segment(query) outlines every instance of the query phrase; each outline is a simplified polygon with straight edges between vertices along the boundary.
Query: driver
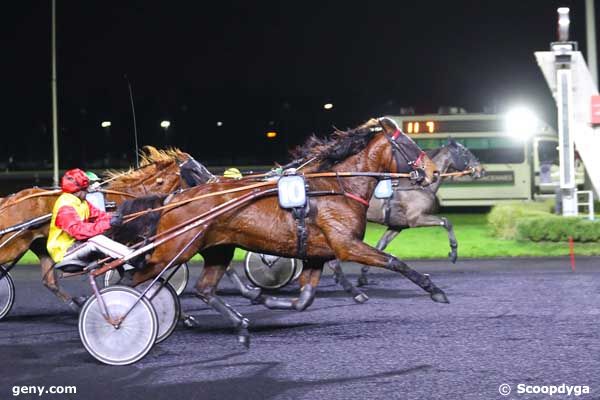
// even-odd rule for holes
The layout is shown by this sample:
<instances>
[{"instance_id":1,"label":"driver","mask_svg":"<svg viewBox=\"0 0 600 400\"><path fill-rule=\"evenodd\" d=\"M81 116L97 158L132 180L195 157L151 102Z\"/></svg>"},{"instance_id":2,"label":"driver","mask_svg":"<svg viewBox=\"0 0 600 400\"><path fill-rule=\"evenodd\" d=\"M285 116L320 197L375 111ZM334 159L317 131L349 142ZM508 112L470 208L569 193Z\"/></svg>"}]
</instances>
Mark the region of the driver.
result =
<instances>
[{"instance_id":1,"label":"driver","mask_svg":"<svg viewBox=\"0 0 600 400\"><path fill-rule=\"evenodd\" d=\"M89 263L98 252L114 258L119 258L129 254L132 250L126 246L110 239L102 234L110 228L120 226L122 222L122 216L118 214L110 214L96 208L85 199L89 183L89 179L85 172L80 169L72 169L65 172L61 180L61 189L63 193L59 196L54 205L52 215L47 244L47 250L55 263L72 260L77 264Z\"/></svg>"}]
</instances>

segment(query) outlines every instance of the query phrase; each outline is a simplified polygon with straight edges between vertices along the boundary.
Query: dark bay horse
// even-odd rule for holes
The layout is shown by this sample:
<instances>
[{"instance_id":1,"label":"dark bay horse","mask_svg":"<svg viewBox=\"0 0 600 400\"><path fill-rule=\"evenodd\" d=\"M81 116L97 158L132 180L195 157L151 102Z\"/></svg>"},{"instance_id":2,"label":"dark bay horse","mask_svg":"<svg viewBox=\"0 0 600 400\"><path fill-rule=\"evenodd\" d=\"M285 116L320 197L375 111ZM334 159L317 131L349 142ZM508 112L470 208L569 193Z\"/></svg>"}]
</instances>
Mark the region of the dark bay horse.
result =
<instances>
[{"instance_id":1,"label":"dark bay horse","mask_svg":"<svg viewBox=\"0 0 600 400\"><path fill-rule=\"evenodd\" d=\"M219 216L160 245L147 258L147 269L134 273L134 284L156 276L169 262L182 263L198 252L204 257L204 268L196 286L197 295L232 323L238 330L240 342L247 343L248 320L217 296L215 290L232 259L235 247L262 253L298 258L301 251L298 244L298 222L291 212L280 207L276 195L260 198ZM304 250L301 258L305 259L305 269L300 277L301 293L297 299L281 299L260 295L253 300L272 309L291 309L301 311L309 307L315 297L324 262L335 258L376 266L400 273L429 293L433 301L447 303L446 295L427 277L413 270L397 258L372 247L362 241L365 232L367 205L378 180L371 176L307 178L308 192L321 195L310 196L304 222L306 232ZM312 144L309 152L315 160L305 173L327 170L335 172L375 173L384 172L407 172L413 169L412 164L418 160L427 182L434 181L437 173L435 165L408 136L402 134L391 118L373 119L355 129L337 132L328 140L323 140L317 145ZM157 234L186 223L196 216L211 210L227 201L235 201L253 190L248 188L248 182L243 180L207 184L187 190L173 198L173 202L194 199L202 195L218 194L190 202L163 212L158 223Z\"/></svg>"},{"instance_id":2,"label":"dark bay horse","mask_svg":"<svg viewBox=\"0 0 600 400\"><path fill-rule=\"evenodd\" d=\"M404 229L420 227L444 227L447 231L451 251L449 255L451 262L455 264L457 257L457 243L452 224L447 218L433 215L437 210L438 206L436 194L442 181L441 179L426 187L410 185L400 180L394 188L392 197L388 199L371 198L367 214L367 221L387 226L387 229L377 243L376 248L383 251L392 240ZM471 175L474 179L478 179L484 174L484 170L477 158L466 147L450 138L448 144L442 147L427 151L429 156L437 166L440 173L465 171L472 170ZM332 260L327 265L334 270L336 280L354 297L357 302L365 302L368 298L364 293L353 286L343 274L339 260ZM368 284L367 272L369 267L363 265L357 286Z\"/></svg>"},{"instance_id":3,"label":"dark bay horse","mask_svg":"<svg viewBox=\"0 0 600 400\"><path fill-rule=\"evenodd\" d=\"M126 200L151 193L168 194L180 188L206 182L214 177L208 170L188 154L177 149L158 150L151 146L145 146L141 155L140 168L121 172L109 171L106 185L103 189L106 200L119 204ZM44 285L59 298L74 308L83 300L74 299L60 287L52 267L54 263L46 251L46 244L49 226L49 221L29 228L17 234L9 233L0 236L0 265L7 264L11 268L30 248L40 260ZM23 190L2 199L0 203L0 230L51 213L56 200L61 193L60 190L50 190L37 188Z\"/></svg>"}]
</instances>

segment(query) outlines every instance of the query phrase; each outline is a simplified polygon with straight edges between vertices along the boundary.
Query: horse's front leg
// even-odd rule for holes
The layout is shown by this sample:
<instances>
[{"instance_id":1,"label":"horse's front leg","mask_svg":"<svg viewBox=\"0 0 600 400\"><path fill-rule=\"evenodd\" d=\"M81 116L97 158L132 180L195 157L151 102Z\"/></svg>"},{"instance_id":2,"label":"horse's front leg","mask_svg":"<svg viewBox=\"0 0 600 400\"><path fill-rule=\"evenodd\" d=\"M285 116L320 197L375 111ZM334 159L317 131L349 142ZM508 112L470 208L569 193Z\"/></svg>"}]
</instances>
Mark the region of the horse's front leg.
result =
<instances>
[{"instance_id":1,"label":"horse's front leg","mask_svg":"<svg viewBox=\"0 0 600 400\"><path fill-rule=\"evenodd\" d=\"M309 260L305 263L303 271L299 278L300 290L301 290L299 298L280 298L264 295L260 295L256 301L256 302L261 304L270 309L277 309L303 311L309 307L313 302L316 296L316 288L320 280L324 263L320 261Z\"/></svg>"},{"instance_id":2,"label":"horse's front leg","mask_svg":"<svg viewBox=\"0 0 600 400\"><path fill-rule=\"evenodd\" d=\"M197 282L196 287L197 296L203 301L210 306L232 324L237 331L238 338L238 342L248 348L250 344L250 338L248 330L249 320L228 304L216 295L216 288L223 276L233 257L235 247L231 246L218 246L202 250L201 253L204 259L204 267L200 277Z\"/></svg>"},{"instance_id":3,"label":"horse's front leg","mask_svg":"<svg viewBox=\"0 0 600 400\"><path fill-rule=\"evenodd\" d=\"M448 237L451 250L449 257L452 263L456 263L457 259L457 249L458 245L453 228L452 223L446 217L441 217L444 226L448 233Z\"/></svg>"},{"instance_id":4,"label":"horse's front leg","mask_svg":"<svg viewBox=\"0 0 600 400\"><path fill-rule=\"evenodd\" d=\"M336 255L336 257L342 261L351 261L373 266L387 269L401 274L430 294L432 300L438 302L445 303L449 303L445 293L434 284L429 277L418 272L412 269L406 264L395 257L385 253L370 246L358 239L351 237L343 237L340 235L330 234L327 238Z\"/></svg>"},{"instance_id":5,"label":"horse's front leg","mask_svg":"<svg viewBox=\"0 0 600 400\"><path fill-rule=\"evenodd\" d=\"M451 250L448 255L452 263L456 263L457 259L457 250L458 244L454 232L452 223L448 219L444 217L440 217L433 215L422 214L417 218L415 222L411 224L411 228L414 227L429 227L440 226L444 227L447 231L448 235L449 243Z\"/></svg>"},{"instance_id":6,"label":"horse's front leg","mask_svg":"<svg viewBox=\"0 0 600 400\"><path fill-rule=\"evenodd\" d=\"M85 302L87 297L73 297L67 292L60 287L56 273L53 267L54 266L54 262L48 254L42 241L38 240L38 241L33 242L30 248L38 258L40 263L42 276L42 281L45 287L49 289L53 294L70 307L73 311L78 312Z\"/></svg>"},{"instance_id":7,"label":"horse's front leg","mask_svg":"<svg viewBox=\"0 0 600 400\"><path fill-rule=\"evenodd\" d=\"M377 250L383 251L391 242L401 231L401 229L393 228L389 227L387 229L379 240L376 246ZM368 279L367 274L369 270L369 265L363 265L361 269L361 274L357 281L357 286L363 286L371 284L376 284L376 282Z\"/></svg>"}]
</instances>

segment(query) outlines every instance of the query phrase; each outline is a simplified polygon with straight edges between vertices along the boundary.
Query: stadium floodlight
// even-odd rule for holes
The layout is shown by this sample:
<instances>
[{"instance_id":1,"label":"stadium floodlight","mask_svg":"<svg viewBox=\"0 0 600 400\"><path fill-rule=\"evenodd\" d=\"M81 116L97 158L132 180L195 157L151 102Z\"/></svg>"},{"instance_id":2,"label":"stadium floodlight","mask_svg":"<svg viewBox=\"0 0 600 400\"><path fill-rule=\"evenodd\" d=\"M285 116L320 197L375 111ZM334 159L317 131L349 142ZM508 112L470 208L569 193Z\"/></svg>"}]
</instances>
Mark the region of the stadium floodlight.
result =
<instances>
[{"instance_id":1,"label":"stadium floodlight","mask_svg":"<svg viewBox=\"0 0 600 400\"><path fill-rule=\"evenodd\" d=\"M539 121L535 113L528 108L523 106L517 106L508 111L505 116L505 130L508 135L525 140L534 135L539 125Z\"/></svg>"},{"instance_id":2,"label":"stadium floodlight","mask_svg":"<svg viewBox=\"0 0 600 400\"><path fill-rule=\"evenodd\" d=\"M558 40L561 42L567 42L569 38L569 27L570 23L569 12L569 7L561 7L557 9L559 17L558 22Z\"/></svg>"},{"instance_id":3,"label":"stadium floodlight","mask_svg":"<svg viewBox=\"0 0 600 400\"><path fill-rule=\"evenodd\" d=\"M167 120L164 120L160 122L160 125L161 127L166 129L170 127L171 123L171 122Z\"/></svg>"},{"instance_id":4,"label":"stadium floodlight","mask_svg":"<svg viewBox=\"0 0 600 400\"><path fill-rule=\"evenodd\" d=\"M112 126L111 121L102 121L101 124L102 129L103 128L107 128Z\"/></svg>"},{"instance_id":5,"label":"stadium floodlight","mask_svg":"<svg viewBox=\"0 0 600 400\"><path fill-rule=\"evenodd\" d=\"M327 103L323 105L323 107L325 110L329 110L333 108L333 104L331 103Z\"/></svg>"}]
</instances>

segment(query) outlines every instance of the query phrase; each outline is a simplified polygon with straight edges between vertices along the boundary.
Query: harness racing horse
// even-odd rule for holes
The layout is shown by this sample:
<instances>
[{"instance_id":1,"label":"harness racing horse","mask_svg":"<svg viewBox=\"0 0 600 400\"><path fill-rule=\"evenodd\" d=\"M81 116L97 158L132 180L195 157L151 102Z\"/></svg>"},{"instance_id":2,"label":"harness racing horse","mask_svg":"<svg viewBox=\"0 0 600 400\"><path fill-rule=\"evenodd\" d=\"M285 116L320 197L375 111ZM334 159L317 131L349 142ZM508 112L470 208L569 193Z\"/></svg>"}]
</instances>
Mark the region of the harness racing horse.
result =
<instances>
[{"instance_id":1,"label":"harness racing horse","mask_svg":"<svg viewBox=\"0 0 600 400\"><path fill-rule=\"evenodd\" d=\"M49 217L41 222L16 231L2 234L6 229L51 213L55 202L62 191L37 188L29 188L2 199L0 206L0 265L8 265L2 267L0 280L30 248L40 260L44 285L60 299L75 309L81 305L83 298L73 298L60 287L53 269L53 262L46 249L46 244L49 227ZM177 149L159 150L151 146L145 146L142 154L140 168L122 172L109 172L106 186L103 190L106 200L119 204L126 200L151 193L160 193L167 194L184 187L206 182L214 177L208 170L188 154Z\"/></svg>"},{"instance_id":2,"label":"harness racing horse","mask_svg":"<svg viewBox=\"0 0 600 400\"><path fill-rule=\"evenodd\" d=\"M402 181L398 181L391 198L379 199L374 196L371 198L366 220L387 226L387 229L378 242L376 248L383 251L387 246L403 229L421 227L429 227L442 226L447 230L450 247L449 257L452 263L456 263L457 255L457 243L452 224L447 218L433 215L437 210L438 205L436 194L442 181L441 179L426 187L408 185ZM456 172L470 171L471 176L475 179L482 177L485 171L476 157L464 146L450 138L448 144L442 147L426 152L436 165L441 174ZM369 299L364 293L353 286L344 275L340 266L340 262L336 259L329 262L328 266L333 269L336 279L353 297L357 302L361 303ZM358 287L368 284L367 274L369 267L365 265L361 270L361 274L358 280Z\"/></svg>"},{"instance_id":3,"label":"harness racing horse","mask_svg":"<svg viewBox=\"0 0 600 400\"><path fill-rule=\"evenodd\" d=\"M263 295L252 296L254 301L272 309L288 309L301 311L310 306L314 299L324 263L334 258L376 266L400 273L429 293L433 301L447 303L447 296L429 278L413 270L397 258L372 247L362 241L365 232L367 205L377 183L375 178L385 172L407 172L412 170L415 162L421 167L418 171L424 176L423 185L435 180L437 171L434 164L408 136L402 134L391 118L373 119L353 130L335 132L331 138L310 146L313 162L310 169L304 170L308 187L308 202L298 219L290 211L279 207L277 196L269 196L276 189L262 190L257 185L269 185L269 181L251 185L245 180L204 184L175 195L171 202L179 205L162 212L157 228L157 235L171 232L195 220L194 225L168 241L160 242L147 257L145 270L134 272L134 284L158 275L170 263L185 262L198 252L204 257L204 268L196 286L197 296L226 318L238 331L238 340L247 346L249 342L247 327L250 322L215 294L215 290L231 261L236 247L257 252L305 259L305 268L300 277L301 293L298 299L275 298ZM224 210L210 218L198 221L198 216L209 214L216 209ZM230 210L224 206L236 203L240 205ZM242 201L249 196L255 196L252 201ZM320 175L319 171L332 171Z\"/></svg>"}]
</instances>

